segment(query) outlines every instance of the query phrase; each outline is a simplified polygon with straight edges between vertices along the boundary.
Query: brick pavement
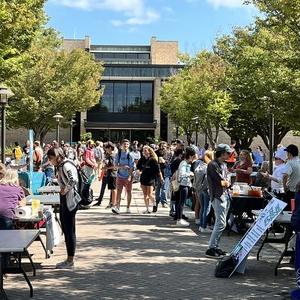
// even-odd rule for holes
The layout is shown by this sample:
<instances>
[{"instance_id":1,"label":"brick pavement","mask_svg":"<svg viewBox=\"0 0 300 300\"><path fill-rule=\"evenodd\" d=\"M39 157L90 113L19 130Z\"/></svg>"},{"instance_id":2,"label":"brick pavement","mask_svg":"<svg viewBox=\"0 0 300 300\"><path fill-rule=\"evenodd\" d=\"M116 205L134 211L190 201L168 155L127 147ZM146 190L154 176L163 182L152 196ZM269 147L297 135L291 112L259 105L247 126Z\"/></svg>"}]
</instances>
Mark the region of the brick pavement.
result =
<instances>
[{"instance_id":1,"label":"brick pavement","mask_svg":"<svg viewBox=\"0 0 300 300\"><path fill-rule=\"evenodd\" d=\"M255 258L255 251L249 256L246 275L236 275L230 279L218 279L213 276L214 268L216 261L204 257L209 234L199 234L195 225L187 229L176 228L173 221L168 217L168 209L160 208L157 214L145 215L140 214L143 209L140 191L135 187L131 214L112 215L110 211L104 208L108 202L107 197L102 207L78 212L77 223L78 248L75 271L54 270L54 265L65 257L65 248L63 243L55 249L54 255L49 259L45 260L39 243L35 242L30 249L34 260L38 264L37 276L31 278L35 293L34 299L48 300L73 299L115 300L120 299L136 300L147 299L184 299L188 300L237 299L289 299L289 290L294 288L294 273L292 269L281 270L278 277L274 277L273 272L278 253L271 247L266 245L262 254L262 260L257 262ZM26 284L19 275L9 275L5 282L5 287L10 299L17 300L29 299ZM224 235L222 241L222 249L229 251L240 237L235 235Z\"/></svg>"}]
</instances>

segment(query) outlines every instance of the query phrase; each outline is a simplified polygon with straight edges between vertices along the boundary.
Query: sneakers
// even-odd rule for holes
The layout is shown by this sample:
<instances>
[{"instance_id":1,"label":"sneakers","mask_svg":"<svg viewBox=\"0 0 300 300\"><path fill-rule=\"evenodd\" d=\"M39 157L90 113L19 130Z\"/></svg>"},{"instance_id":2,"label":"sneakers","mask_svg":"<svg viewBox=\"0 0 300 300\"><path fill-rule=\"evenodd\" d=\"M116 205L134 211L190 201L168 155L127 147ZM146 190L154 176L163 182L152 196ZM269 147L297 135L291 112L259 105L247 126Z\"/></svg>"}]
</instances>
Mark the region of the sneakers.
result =
<instances>
[{"instance_id":1,"label":"sneakers","mask_svg":"<svg viewBox=\"0 0 300 300\"><path fill-rule=\"evenodd\" d=\"M200 225L200 219L195 219L195 223L196 225Z\"/></svg>"},{"instance_id":2,"label":"sneakers","mask_svg":"<svg viewBox=\"0 0 300 300\"><path fill-rule=\"evenodd\" d=\"M217 259L221 258L227 254L226 252L218 248L211 248L207 250L205 256L211 258Z\"/></svg>"},{"instance_id":3,"label":"sneakers","mask_svg":"<svg viewBox=\"0 0 300 300\"><path fill-rule=\"evenodd\" d=\"M213 231L211 229L207 228L199 227L199 231L202 233L210 233Z\"/></svg>"},{"instance_id":4,"label":"sneakers","mask_svg":"<svg viewBox=\"0 0 300 300\"><path fill-rule=\"evenodd\" d=\"M70 262L66 260L60 263L56 264L56 269L69 269L73 270L74 268L74 262Z\"/></svg>"},{"instance_id":5,"label":"sneakers","mask_svg":"<svg viewBox=\"0 0 300 300\"><path fill-rule=\"evenodd\" d=\"M101 205L101 201L99 200L94 204L92 205L95 206L100 206Z\"/></svg>"},{"instance_id":6,"label":"sneakers","mask_svg":"<svg viewBox=\"0 0 300 300\"><path fill-rule=\"evenodd\" d=\"M220 254L216 251L218 249L212 248L211 248L207 250L205 254L205 256L209 258L218 259L220 258Z\"/></svg>"},{"instance_id":7,"label":"sneakers","mask_svg":"<svg viewBox=\"0 0 300 300\"><path fill-rule=\"evenodd\" d=\"M190 224L186 221L183 219L179 219L181 220L177 220L176 225L176 226L181 227L188 227Z\"/></svg>"},{"instance_id":8,"label":"sneakers","mask_svg":"<svg viewBox=\"0 0 300 300\"><path fill-rule=\"evenodd\" d=\"M151 213L148 209L144 211L143 210L143 214L150 214Z\"/></svg>"},{"instance_id":9,"label":"sneakers","mask_svg":"<svg viewBox=\"0 0 300 300\"><path fill-rule=\"evenodd\" d=\"M128 214L132 213L131 212L130 208L127 208L126 213Z\"/></svg>"},{"instance_id":10,"label":"sneakers","mask_svg":"<svg viewBox=\"0 0 300 300\"><path fill-rule=\"evenodd\" d=\"M224 251L218 248L216 249L215 249L217 253L221 256L223 256L227 255L227 252Z\"/></svg>"},{"instance_id":11,"label":"sneakers","mask_svg":"<svg viewBox=\"0 0 300 300\"><path fill-rule=\"evenodd\" d=\"M115 214L119 214L120 212L118 208L116 207L112 207L112 212Z\"/></svg>"},{"instance_id":12,"label":"sneakers","mask_svg":"<svg viewBox=\"0 0 300 300\"><path fill-rule=\"evenodd\" d=\"M165 203L163 203L162 206L164 208L168 208L168 205Z\"/></svg>"},{"instance_id":13,"label":"sneakers","mask_svg":"<svg viewBox=\"0 0 300 300\"><path fill-rule=\"evenodd\" d=\"M152 210L153 213L157 212L157 206L153 206L153 212Z\"/></svg>"}]
</instances>

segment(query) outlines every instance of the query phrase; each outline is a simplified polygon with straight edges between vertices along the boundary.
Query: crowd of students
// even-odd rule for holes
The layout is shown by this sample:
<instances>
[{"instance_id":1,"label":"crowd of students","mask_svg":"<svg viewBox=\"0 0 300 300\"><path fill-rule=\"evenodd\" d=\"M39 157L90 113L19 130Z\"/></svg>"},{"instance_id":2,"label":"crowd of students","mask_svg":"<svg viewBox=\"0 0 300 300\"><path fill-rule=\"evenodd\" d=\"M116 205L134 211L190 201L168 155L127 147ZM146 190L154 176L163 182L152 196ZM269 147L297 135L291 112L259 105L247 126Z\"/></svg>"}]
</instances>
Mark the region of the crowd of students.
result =
<instances>
[{"instance_id":1,"label":"crowd of students","mask_svg":"<svg viewBox=\"0 0 300 300\"><path fill-rule=\"evenodd\" d=\"M130 213L133 182L139 182L143 193L145 207L144 214L156 213L160 205L167 208L169 202L170 215L174 220L176 226L185 227L190 225L184 214L184 206L188 199L194 199L195 221L202 233L210 233L209 246L206 252L207 257L218 258L226 254L219 246L221 236L227 224L227 216L230 205L230 197L229 188L231 184L230 173L235 173L237 182L253 183L251 176L253 169L252 155L248 150L237 151L234 141L231 145L221 144L212 151L207 145L203 148L199 148L193 143L186 148L183 141L177 140L169 144L163 141L158 144L150 144L144 145L136 141L131 144L128 140L124 139L118 146L111 142L103 143L90 140L85 143L79 143L73 146L55 141L50 145L45 145L43 149L37 140L34 144L34 167L36 171L44 171L50 184L56 176L61 187L61 206L60 216L62 224L62 229L66 237L67 259L56 267L61 268L72 268L76 245L75 224L75 217L80 199L78 195L78 174L75 168L81 168L91 181L95 178L101 184L100 193L93 206L101 206L106 187L110 192L110 200L107 208L111 209L113 214L121 214L121 195L124 189L127 196L126 213ZM279 146L274 156L274 171L272 175L263 169L264 161L260 162L261 168L257 176L264 180L266 184L279 198L285 200L290 210L290 198L299 198L300 172L300 163L298 149L294 144L287 147ZM27 157L29 145L25 145L23 149L16 143L14 154L16 160L20 160L21 154Z\"/></svg>"}]
</instances>

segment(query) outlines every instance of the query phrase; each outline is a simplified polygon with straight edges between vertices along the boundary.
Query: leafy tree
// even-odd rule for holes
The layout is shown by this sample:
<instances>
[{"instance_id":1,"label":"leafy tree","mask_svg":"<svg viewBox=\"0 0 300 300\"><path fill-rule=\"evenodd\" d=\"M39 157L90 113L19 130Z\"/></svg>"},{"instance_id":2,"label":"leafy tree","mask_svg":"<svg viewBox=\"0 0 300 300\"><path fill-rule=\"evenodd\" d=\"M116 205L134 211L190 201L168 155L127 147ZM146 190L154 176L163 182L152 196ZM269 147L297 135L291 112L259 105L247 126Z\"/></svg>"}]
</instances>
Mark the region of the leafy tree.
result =
<instances>
[{"instance_id":1,"label":"leafy tree","mask_svg":"<svg viewBox=\"0 0 300 300\"><path fill-rule=\"evenodd\" d=\"M36 32L45 21L45 18L43 8L45 0L0 0L0 78L0 82L4 82L19 72L23 61L25 59L24 52L30 47L31 43L35 36Z\"/></svg>"},{"instance_id":2,"label":"leafy tree","mask_svg":"<svg viewBox=\"0 0 300 300\"><path fill-rule=\"evenodd\" d=\"M234 108L227 90L226 75L227 71L227 67L223 60L215 54L205 51L199 53L188 66L164 84L161 92L160 103L162 110L166 112L173 121L182 128L187 136L188 141L190 141L192 134L195 130L196 122L192 120L195 116L199 116L199 124L202 129L207 135L211 145L214 146L218 141L218 137L221 126L225 126L231 114L231 110Z\"/></svg>"},{"instance_id":3,"label":"leafy tree","mask_svg":"<svg viewBox=\"0 0 300 300\"><path fill-rule=\"evenodd\" d=\"M28 58L24 64L24 72L10 81L10 85L15 95L11 103L8 113L8 119L11 127L19 127L32 128L39 139L43 140L44 136L51 128L55 128L54 114L60 112L66 120L71 119L73 114L77 111L84 111L98 103L101 95L101 91L99 85L103 69L102 65L95 62L91 55L83 50L78 49L68 53L62 50L60 44L60 40L54 30L47 30L40 33L34 41L28 53Z\"/></svg>"},{"instance_id":4,"label":"leafy tree","mask_svg":"<svg viewBox=\"0 0 300 300\"><path fill-rule=\"evenodd\" d=\"M288 37L261 24L257 24L252 28L248 27L235 30L233 36L227 36L220 38L217 42L215 50L217 54L229 63L232 67L230 86L232 98L239 108L232 116L232 120L228 123L232 125L231 129L244 132L243 136L253 137L255 133L261 136L268 148L269 147L270 115L274 112L275 120L275 145L280 142L289 130L299 128L300 124L298 115L300 108L299 90L300 86L299 77L299 70L295 68L294 62L297 61L297 55L294 48L289 42ZM234 120L239 120L235 125Z\"/></svg>"}]
</instances>

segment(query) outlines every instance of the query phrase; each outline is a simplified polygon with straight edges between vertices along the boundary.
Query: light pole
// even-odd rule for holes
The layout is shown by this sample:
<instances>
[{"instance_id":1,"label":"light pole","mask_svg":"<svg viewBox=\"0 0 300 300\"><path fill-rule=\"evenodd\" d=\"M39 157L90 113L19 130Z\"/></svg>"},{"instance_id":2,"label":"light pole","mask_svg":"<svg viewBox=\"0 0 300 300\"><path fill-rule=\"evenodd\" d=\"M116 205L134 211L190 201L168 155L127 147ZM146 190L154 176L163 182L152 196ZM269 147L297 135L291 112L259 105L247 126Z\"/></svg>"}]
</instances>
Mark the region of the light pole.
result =
<instances>
[{"instance_id":1,"label":"light pole","mask_svg":"<svg viewBox=\"0 0 300 300\"><path fill-rule=\"evenodd\" d=\"M73 127L75 126L76 122L74 119L71 119L69 123L70 127L70 146L72 146L73 136Z\"/></svg>"},{"instance_id":2,"label":"light pole","mask_svg":"<svg viewBox=\"0 0 300 300\"><path fill-rule=\"evenodd\" d=\"M60 143L60 133L59 131L60 127L59 129L60 122L63 118L63 117L60 113L56 113L53 117L56 121L56 139L59 145Z\"/></svg>"},{"instance_id":3,"label":"light pole","mask_svg":"<svg viewBox=\"0 0 300 300\"><path fill-rule=\"evenodd\" d=\"M178 139L179 133L179 127L176 123L175 130L176 128L176 139Z\"/></svg>"},{"instance_id":4,"label":"light pole","mask_svg":"<svg viewBox=\"0 0 300 300\"><path fill-rule=\"evenodd\" d=\"M195 120L196 128L196 146L198 146L198 135L199 121L199 116L194 117L192 120Z\"/></svg>"},{"instance_id":5,"label":"light pole","mask_svg":"<svg viewBox=\"0 0 300 300\"><path fill-rule=\"evenodd\" d=\"M273 98L277 95L277 91L275 90L271 90L271 95L272 93L270 104L270 122L269 141L270 146L269 149L270 162L269 165L269 174L272 174L273 172L273 156L275 149L274 141L275 139L275 127L274 108L275 108Z\"/></svg>"},{"instance_id":6,"label":"light pole","mask_svg":"<svg viewBox=\"0 0 300 300\"><path fill-rule=\"evenodd\" d=\"M10 89L4 86L0 86L0 95L1 113L1 158L2 163L5 163L5 149L6 131L6 121L5 108L8 103L8 99L14 95Z\"/></svg>"}]
</instances>

